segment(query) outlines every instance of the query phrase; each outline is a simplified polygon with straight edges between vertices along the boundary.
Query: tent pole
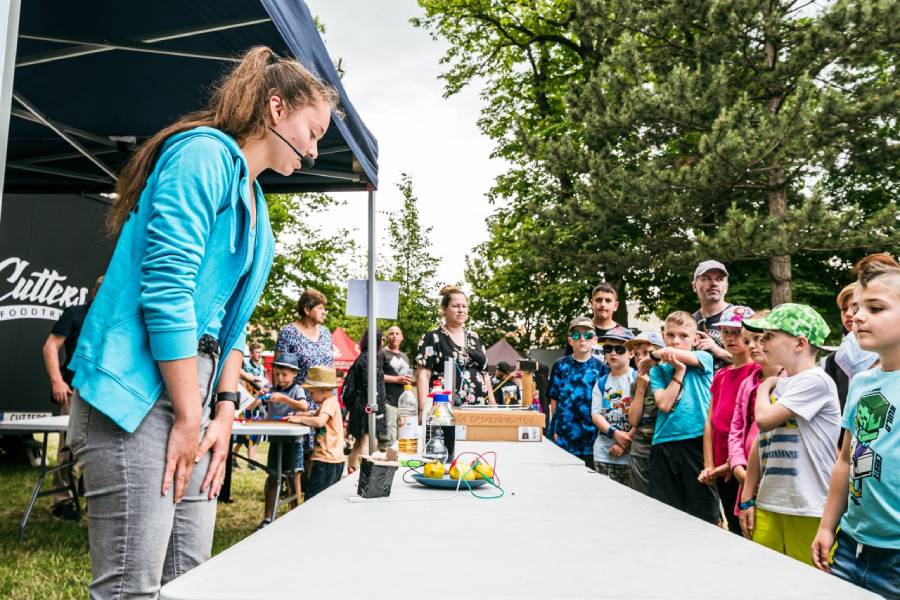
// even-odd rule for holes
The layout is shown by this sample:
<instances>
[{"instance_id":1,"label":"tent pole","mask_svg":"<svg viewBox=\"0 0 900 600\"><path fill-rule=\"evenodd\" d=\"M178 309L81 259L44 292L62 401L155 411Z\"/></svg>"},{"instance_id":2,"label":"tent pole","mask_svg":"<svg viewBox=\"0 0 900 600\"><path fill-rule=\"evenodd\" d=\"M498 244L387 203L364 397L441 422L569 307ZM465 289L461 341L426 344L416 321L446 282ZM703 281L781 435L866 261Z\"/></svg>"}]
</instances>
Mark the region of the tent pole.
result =
<instances>
[{"instance_id":1,"label":"tent pole","mask_svg":"<svg viewBox=\"0 0 900 600\"><path fill-rule=\"evenodd\" d=\"M376 334L377 330L376 309L376 263L375 190L373 186L368 185L368 260L367 307L368 329L368 371L367 375L368 387L368 405L369 455L373 454L377 448L376 423L377 397L377 349Z\"/></svg>"},{"instance_id":2,"label":"tent pole","mask_svg":"<svg viewBox=\"0 0 900 600\"><path fill-rule=\"evenodd\" d=\"M2 218L2 201L7 152L7 144L9 137L10 117L17 45L20 10L20 0L0 0L0 50L2 54L0 58L0 218Z\"/></svg>"}]
</instances>

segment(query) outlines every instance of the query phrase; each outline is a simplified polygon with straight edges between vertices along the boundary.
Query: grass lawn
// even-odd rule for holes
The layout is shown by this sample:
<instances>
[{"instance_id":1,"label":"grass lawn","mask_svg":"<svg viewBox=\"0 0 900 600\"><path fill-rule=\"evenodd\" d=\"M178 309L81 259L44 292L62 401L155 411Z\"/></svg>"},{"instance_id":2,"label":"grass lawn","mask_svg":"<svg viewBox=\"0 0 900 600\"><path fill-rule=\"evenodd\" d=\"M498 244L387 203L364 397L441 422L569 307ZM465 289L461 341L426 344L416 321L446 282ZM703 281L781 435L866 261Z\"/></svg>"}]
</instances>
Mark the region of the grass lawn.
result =
<instances>
[{"instance_id":1,"label":"grass lawn","mask_svg":"<svg viewBox=\"0 0 900 600\"><path fill-rule=\"evenodd\" d=\"M39 498L27 525L25 539L18 543L18 525L36 481L38 469L24 466L0 465L0 598L13 600L85 598L91 574L88 547L87 519L84 515L79 523L56 519L50 515L52 497ZM265 475L261 470L251 471L243 461L240 468L233 471L231 504L219 504L212 555L217 554L252 533L261 520L263 509L263 490ZM51 463L55 462L57 435L51 435L49 455ZM264 463L269 444L263 443L257 449L257 459ZM289 505L283 505L280 514L289 510Z\"/></svg>"}]
</instances>

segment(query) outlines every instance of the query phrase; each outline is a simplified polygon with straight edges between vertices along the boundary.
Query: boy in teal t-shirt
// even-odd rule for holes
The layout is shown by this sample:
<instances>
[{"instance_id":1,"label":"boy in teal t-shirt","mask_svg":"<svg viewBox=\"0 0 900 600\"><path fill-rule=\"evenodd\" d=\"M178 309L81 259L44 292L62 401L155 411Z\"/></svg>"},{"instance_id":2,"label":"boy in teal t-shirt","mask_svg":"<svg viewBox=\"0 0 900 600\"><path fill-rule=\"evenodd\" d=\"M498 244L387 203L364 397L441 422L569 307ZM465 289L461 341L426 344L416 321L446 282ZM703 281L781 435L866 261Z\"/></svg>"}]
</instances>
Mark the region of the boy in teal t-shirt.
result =
<instances>
[{"instance_id":1,"label":"boy in teal t-shirt","mask_svg":"<svg viewBox=\"0 0 900 600\"><path fill-rule=\"evenodd\" d=\"M703 434L710 402L710 387L713 374L713 357L709 352L692 350L697 340L697 324L692 315L683 311L675 311L666 318L664 328L665 348L651 352L646 360L658 362L650 371L650 391L659 409L652 444L649 477L650 494L658 500L710 523L718 524L720 520L719 500L715 487L709 483L702 483L697 479L704 467Z\"/></svg>"},{"instance_id":2,"label":"boy in teal t-shirt","mask_svg":"<svg viewBox=\"0 0 900 600\"><path fill-rule=\"evenodd\" d=\"M854 331L862 349L879 353L880 366L858 374L851 381L843 416L844 442L833 470L824 510L812 548L812 561L818 568L888 598L900 598L900 430L897 413L900 406L900 264L885 259L886 254L863 258L855 269L859 274L859 285L854 292Z\"/></svg>"},{"instance_id":3,"label":"boy in teal t-shirt","mask_svg":"<svg viewBox=\"0 0 900 600\"><path fill-rule=\"evenodd\" d=\"M885 372L879 367L857 375L851 382L842 427L851 434L851 453L848 503L847 510L840 522L840 529L859 543L874 547L900 549L900 432L893 425L900 396L900 371Z\"/></svg>"}]
</instances>

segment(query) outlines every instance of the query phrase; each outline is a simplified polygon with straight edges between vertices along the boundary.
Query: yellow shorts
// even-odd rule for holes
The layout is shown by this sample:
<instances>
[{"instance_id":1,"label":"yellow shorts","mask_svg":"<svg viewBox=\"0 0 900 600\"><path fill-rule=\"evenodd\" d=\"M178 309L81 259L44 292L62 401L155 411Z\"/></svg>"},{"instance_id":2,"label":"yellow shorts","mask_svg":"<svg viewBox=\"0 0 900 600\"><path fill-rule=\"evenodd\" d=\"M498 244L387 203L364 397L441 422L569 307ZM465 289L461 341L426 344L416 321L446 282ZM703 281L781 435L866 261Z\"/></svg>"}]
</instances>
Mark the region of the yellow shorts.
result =
<instances>
[{"instance_id":1,"label":"yellow shorts","mask_svg":"<svg viewBox=\"0 0 900 600\"><path fill-rule=\"evenodd\" d=\"M753 533L753 541L812 566L811 549L812 542L816 535L820 521L819 517L788 515L768 511L757 507L755 513L755 523Z\"/></svg>"}]
</instances>

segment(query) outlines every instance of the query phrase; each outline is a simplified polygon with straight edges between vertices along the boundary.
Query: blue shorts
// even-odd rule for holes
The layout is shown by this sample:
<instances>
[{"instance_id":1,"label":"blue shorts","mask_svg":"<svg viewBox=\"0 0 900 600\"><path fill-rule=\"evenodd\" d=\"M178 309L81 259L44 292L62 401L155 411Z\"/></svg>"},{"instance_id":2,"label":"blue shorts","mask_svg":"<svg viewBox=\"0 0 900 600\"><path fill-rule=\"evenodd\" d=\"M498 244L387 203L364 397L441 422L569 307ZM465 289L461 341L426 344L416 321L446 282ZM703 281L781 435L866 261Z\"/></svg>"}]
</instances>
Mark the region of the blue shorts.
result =
<instances>
[{"instance_id":1,"label":"blue shorts","mask_svg":"<svg viewBox=\"0 0 900 600\"><path fill-rule=\"evenodd\" d=\"M275 471L278 467L278 452L281 451L281 464L282 472L302 472L304 469L304 450L302 444L298 444L293 441L287 441L278 443L270 441L267 460L267 466L270 471Z\"/></svg>"},{"instance_id":2,"label":"blue shorts","mask_svg":"<svg viewBox=\"0 0 900 600\"><path fill-rule=\"evenodd\" d=\"M900 549L877 548L870 546L860 546L851 536L839 530L836 539L837 543L830 572L838 577L882 596L887 599L900 599Z\"/></svg>"}]
</instances>

